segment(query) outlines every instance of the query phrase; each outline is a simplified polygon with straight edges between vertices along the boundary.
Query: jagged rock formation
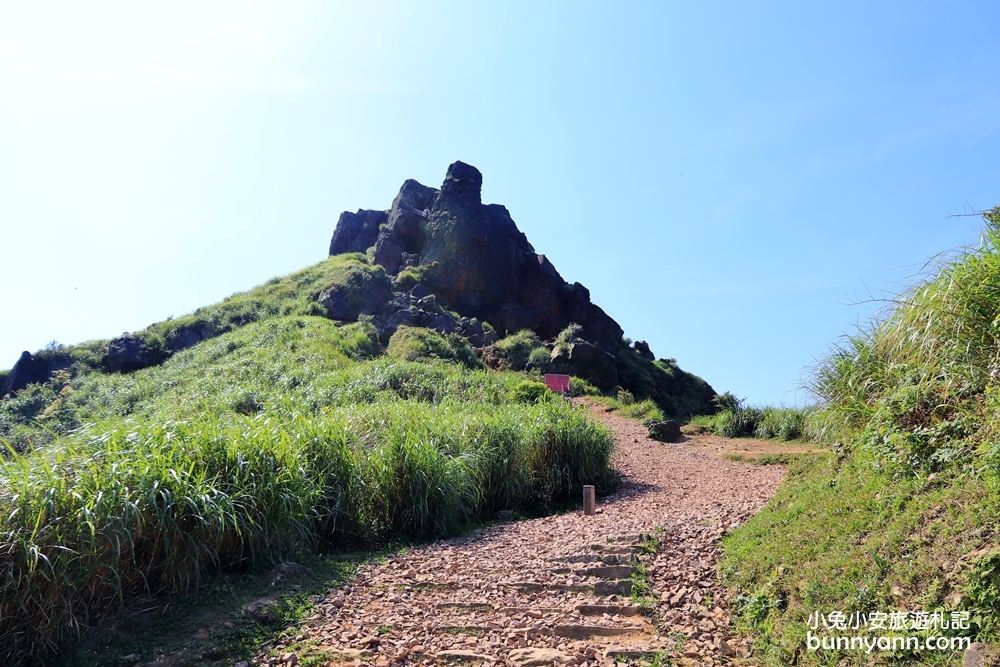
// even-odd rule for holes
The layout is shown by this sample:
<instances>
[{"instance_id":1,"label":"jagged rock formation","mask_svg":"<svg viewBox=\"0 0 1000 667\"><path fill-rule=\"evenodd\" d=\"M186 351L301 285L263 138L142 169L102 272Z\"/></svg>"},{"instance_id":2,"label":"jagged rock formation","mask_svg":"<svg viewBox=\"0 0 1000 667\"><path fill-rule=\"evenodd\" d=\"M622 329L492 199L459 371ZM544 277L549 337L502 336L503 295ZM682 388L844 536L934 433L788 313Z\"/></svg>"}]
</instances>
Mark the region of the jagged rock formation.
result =
<instances>
[{"instance_id":1,"label":"jagged rock formation","mask_svg":"<svg viewBox=\"0 0 1000 667\"><path fill-rule=\"evenodd\" d=\"M630 349L623 341L623 328L594 303L584 285L565 281L545 256L537 253L503 206L481 202L482 175L475 167L457 161L450 166L440 190L407 179L387 211L362 210L341 214L331 242L330 253L364 252L392 278L395 293L383 311L371 312L385 341L401 325L426 327L445 333L459 332L478 348L496 343L496 334L481 324L486 323L505 335L526 329L551 342L544 344L551 351L547 370L577 375L608 391L620 385L642 398L651 397L671 415L713 412L714 390L702 380L679 369L673 360L657 360L643 340ZM488 366L499 363L487 347L481 354Z\"/></svg>"},{"instance_id":2,"label":"jagged rock formation","mask_svg":"<svg viewBox=\"0 0 1000 667\"><path fill-rule=\"evenodd\" d=\"M450 308L463 315L487 321L500 333L531 329L542 338L553 338L573 321L584 328L586 340L611 353L618 349L623 333L620 326L590 299L589 291L580 283L568 284L544 255L538 255L502 205L481 203L482 174L474 167L457 161L450 166L440 191L407 179L388 211L362 211L342 214L331 243L331 254L342 252L364 252L374 245L374 261L395 277L408 269Z\"/></svg>"}]
</instances>

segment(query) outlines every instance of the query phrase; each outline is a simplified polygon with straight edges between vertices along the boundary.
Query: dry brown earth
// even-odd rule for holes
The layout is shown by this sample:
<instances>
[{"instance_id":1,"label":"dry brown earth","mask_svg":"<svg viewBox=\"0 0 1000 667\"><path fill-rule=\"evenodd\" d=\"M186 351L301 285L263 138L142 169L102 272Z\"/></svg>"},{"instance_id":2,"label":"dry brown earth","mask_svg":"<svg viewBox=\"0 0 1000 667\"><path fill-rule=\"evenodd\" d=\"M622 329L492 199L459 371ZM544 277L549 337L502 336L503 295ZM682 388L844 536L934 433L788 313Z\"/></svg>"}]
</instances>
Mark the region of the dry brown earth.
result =
<instances>
[{"instance_id":1,"label":"dry brown earth","mask_svg":"<svg viewBox=\"0 0 1000 667\"><path fill-rule=\"evenodd\" d=\"M325 595L303 634L337 658L331 664L409 665L457 663L520 665L609 665L651 658L654 653L666 653L677 662L710 665L742 662L748 650L744 640L735 637L728 614L727 592L716 583L715 572L720 535L761 508L773 494L785 471L781 467L748 465L698 453L688 444L665 444L649 439L642 424L590 406L596 416L613 429L618 445L614 463L624 482L615 495L600 499L597 516L572 513L492 526L455 539L437 542L363 567L349 585ZM640 610L629 594L633 568L644 566L651 589L646 608ZM645 553L640 544L647 534L660 539L655 553ZM296 664L297 656L285 655L286 662L260 657L260 664Z\"/></svg>"}]
</instances>

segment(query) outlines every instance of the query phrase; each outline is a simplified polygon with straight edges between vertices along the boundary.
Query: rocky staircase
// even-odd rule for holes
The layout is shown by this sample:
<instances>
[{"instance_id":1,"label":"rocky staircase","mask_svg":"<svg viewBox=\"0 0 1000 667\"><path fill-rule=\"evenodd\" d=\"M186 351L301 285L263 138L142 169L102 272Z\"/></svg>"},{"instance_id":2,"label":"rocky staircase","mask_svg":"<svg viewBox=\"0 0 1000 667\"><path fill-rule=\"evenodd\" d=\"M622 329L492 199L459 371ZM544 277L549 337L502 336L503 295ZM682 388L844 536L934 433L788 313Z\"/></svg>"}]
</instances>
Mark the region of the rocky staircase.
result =
<instances>
[{"instance_id":1,"label":"rocky staircase","mask_svg":"<svg viewBox=\"0 0 1000 667\"><path fill-rule=\"evenodd\" d=\"M452 563L427 576L405 568L393 581L361 589L365 582L359 581L341 593L332 594L318 606L327 609L321 648L336 663L366 663L384 667L396 664L501 663L525 667L540 665L590 665L653 659L656 654L674 648L673 640L661 636L651 617L631 596L642 553L651 551L649 535L637 534L611 537L607 542L584 545L578 552L543 559L544 566L528 570L515 567L480 571L473 580L454 575L466 569L466 563Z\"/></svg>"}]
</instances>

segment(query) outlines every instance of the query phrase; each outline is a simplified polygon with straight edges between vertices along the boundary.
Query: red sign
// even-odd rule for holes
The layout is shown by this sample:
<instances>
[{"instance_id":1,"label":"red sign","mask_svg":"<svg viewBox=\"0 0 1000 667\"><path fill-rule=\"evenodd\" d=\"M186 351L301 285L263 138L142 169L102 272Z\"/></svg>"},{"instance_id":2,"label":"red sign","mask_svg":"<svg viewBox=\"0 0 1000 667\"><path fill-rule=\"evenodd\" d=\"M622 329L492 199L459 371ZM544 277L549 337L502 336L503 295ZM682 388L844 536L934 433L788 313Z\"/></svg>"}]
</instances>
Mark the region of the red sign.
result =
<instances>
[{"instance_id":1,"label":"red sign","mask_svg":"<svg viewBox=\"0 0 1000 667\"><path fill-rule=\"evenodd\" d=\"M570 375L550 374L545 374L545 384L547 388L553 391L561 393L567 393L570 388Z\"/></svg>"}]
</instances>

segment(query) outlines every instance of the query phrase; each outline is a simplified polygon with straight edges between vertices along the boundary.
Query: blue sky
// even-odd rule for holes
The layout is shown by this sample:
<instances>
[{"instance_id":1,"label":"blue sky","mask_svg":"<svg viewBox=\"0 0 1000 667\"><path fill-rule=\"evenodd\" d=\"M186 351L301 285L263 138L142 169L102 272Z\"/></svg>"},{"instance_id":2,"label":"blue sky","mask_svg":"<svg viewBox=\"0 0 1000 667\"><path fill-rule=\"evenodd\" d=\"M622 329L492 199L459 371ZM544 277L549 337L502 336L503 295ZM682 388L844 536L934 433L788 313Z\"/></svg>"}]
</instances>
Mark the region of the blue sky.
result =
<instances>
[{"instance_id":1,"label":"blue sky","mask_svg":"<svg viewBox=\"0 0 1000 667\"><path fill-rule=\"evenodd\" d=\"M1000 39L1000 7L994 3L697 3L485 2L240 4L211 3L46 5L44 10L13 2L0 8L0 91L0 368L12 365L21 350L114 336L199 307L323 259L338 215L343 209L386 208L406 177L437 187L454 159L474 164L484 173L484 200L504 204L532 243L570 281L581 281L633 339L647 339L655 353L754 403L796 403L808 399L797 387L832 341L872 314L867 292L899 289L933 254L977 240L978 219L948 216L1000 204Z\"/></svg>"}]
</instances>

